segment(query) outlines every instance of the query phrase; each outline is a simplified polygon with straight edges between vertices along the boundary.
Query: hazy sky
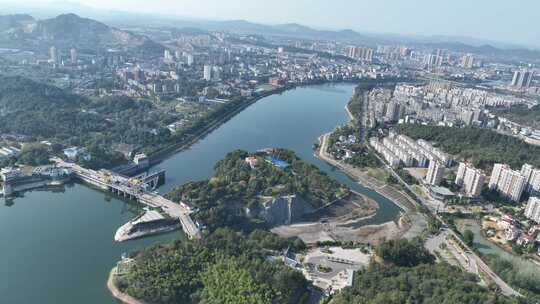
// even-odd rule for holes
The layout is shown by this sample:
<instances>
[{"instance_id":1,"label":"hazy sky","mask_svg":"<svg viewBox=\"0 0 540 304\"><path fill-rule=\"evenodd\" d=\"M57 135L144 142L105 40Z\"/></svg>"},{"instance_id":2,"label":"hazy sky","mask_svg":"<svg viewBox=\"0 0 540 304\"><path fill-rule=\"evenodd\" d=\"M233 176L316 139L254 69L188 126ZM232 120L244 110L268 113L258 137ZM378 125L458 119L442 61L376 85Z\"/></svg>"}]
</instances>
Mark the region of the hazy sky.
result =
<instances>
[{"instance_id":1,"label":"hazy sky","mask_svg":"<svg viewBox=\"0 0 540 304\"><path fill-rule=\"evenodd\" d=\"M373 32L430 35L455 35L489 39L501 41L540 46L540 32L537 27L540 19L540 1L535 0L366 0L82 0L73 2L102 9L170 14L215 19L245 19L251 21L267 23L285 23L294 22L321 28L349 28L361 31ZM38 3L59 2L52 0L31 0ZM14 0L0 0L0 3L15 2Z\"/></svg>"}]
</instances>

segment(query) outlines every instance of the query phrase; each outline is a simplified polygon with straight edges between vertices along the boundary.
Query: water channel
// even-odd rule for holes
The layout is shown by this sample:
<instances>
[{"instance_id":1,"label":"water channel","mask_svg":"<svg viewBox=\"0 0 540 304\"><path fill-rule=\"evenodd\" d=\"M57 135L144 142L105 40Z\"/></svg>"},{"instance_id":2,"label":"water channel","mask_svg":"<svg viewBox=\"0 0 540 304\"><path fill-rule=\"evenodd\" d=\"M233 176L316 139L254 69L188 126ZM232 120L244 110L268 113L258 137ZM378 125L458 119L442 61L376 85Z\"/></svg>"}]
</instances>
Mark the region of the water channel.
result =
<instances>
[{"instance_id":1,"label":"water channel","mask_svg":"<svg viewBox=\"0 0 540 304\"><path fill-rule=\"evenodd\" d=\"M109 271L123 252L169 240L182 238L179 232L119 244L113 241L114 231L137 213L134 207L110 194L104 193L80 184L74 184L57 191L36 191L28 192L11 202L0 205L0 303L87 304L115 303L106 288L105 283ZM214 164L232 150L241 149L252 151L269 147L279 147L293 150L302 158L314 164L341 182L377 201L381 205L377 215L367 220L365 224L376 224L394 220L400 211L398 207L377 193L354 182L341 172L314 157L312 147L319 135L330 131L337 125L346 123L349 119L344 108L351 96L354 88L353 84L339 84L304 87L264 98L240 113L190 148L169 158L151 170L166 169L167 183L159 189L161 193L165 193L177 185L190 181L204 179L212 174Z\"/></svg>"}]
</instances>

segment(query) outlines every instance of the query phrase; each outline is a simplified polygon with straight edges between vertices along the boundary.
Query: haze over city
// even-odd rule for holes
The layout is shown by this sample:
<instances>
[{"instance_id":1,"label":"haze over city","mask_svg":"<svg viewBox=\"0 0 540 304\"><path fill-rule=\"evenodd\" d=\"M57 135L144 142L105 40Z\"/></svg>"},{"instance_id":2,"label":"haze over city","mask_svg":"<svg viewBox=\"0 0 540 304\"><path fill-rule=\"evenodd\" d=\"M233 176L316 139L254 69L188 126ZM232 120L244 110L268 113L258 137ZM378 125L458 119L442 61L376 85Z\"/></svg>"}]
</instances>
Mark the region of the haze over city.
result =
<instances>
[{"instance_id":1,"label":"haze over city","mask_svg":"<svg viewBox=\"0 0 540 304\"><path fill-rule=\"evenodd\" d=\"M89 0L64 2L52 0L34 0L23 3L19 1L3 0L0 3L24 7L44 6L44 9L51 9L50 4L59 9L75 4L81 5L96 9L122 11L149 14L162 14L172 16L194 17L221 20L235 20L239 19L270 24L291 23L298 23L317 28L334 29L351 29L364 32L416 35L443 35L478 38L523 45L531 47L540 47L540 35L534 30L539 16L540 2L532 0L525 0L517 2L498 0L484 0L474 1L464 0L446 1L416 0L412 1L392 0L373 1L369 0L338 0L334 1L316 0L300 0L294 1L282 0L268 1L234 0L225 1L215 0L117 0L113 1L101 0Z\"/></svg>"},{"instance_id":2,"label":"haze over city","mask_svg":"<svg viewBox=\"0 0 540 304\"><path fill-rule=\"evenodd\" d=\"M540 295L540 39L534 28L540 4L522 0L519 5L505 1L377 1L133 0L29 1L0 0L0 241L0 304L202 304L400 304L405 303L486 304L539 304Z\"/></svg>"}]
</instances>

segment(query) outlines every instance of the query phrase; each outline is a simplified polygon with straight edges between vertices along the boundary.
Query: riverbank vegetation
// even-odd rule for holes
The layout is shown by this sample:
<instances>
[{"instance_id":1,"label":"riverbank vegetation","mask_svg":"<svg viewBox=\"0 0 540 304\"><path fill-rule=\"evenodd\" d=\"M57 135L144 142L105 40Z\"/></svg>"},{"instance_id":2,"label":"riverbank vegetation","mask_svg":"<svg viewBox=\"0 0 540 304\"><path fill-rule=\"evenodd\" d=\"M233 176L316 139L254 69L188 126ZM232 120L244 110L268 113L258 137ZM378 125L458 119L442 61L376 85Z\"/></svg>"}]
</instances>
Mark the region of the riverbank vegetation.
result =
<instances>
[{"instance_id":1,"label":"riverbank vegetation","mask_svg":"<svg viewBox=\"0 0 540 304\"><path fill-rule=\"evenodd\" d=\"M505 304L527 303L517 299L512 299L498 295L478 285L478 278L446 263L434 264L435 259L425 249L422 242L418 240L409 241L405 240L384 242L375 249L376 255L383 259L382 263L371 262L367 269L358 271L352 287L345 288L332 298L331 304L361 303L365 304L438 303L449 303L472 304L482 303Z\"/></svg>"},{"instance_id":2,"label":"riverbank vegetation","mask_svg":"<svg viewBox=\"0 0 540 304\"><path fill-rule=\"evenodd\" d=\"M516 169L521 167L524 163L528 163L536 167L540 167L540 147L536 146L530 145L515 137L500 134L490 130L475 128L456 128L437 126L411 125L400 125L398 128L398 133L407 135L414 139L422 139L435 142L437 146L446 152L471 161L477 167L483 169L488 169L492 167L494 163L506 163Z\"/></svg>"},{"instance_id":3,"label":"riverbank vegetation","mask_svg":"<svg viewBox=\"0 0 540 304\"><path fill-rule=\"evenodd\" d=\"M267 196L276 197L286 195L299 195L314 208L318 208L335 200L345 195L350 189L331 178L325 173L316 167L301 160L292 151L281 149L273 149L272 151L253 154L240 150L229 153L226 157L215 165L215 174L208 180L187 183L175 189L168 194L168 198L178 202L183 201L197 208L196 218L207 224L210 229L227 226L242 229L252 227L256 223L250 220L246 214L246 208L255 214L262 208L260 204L260 196ZM269 157L280 160L286 163L288 167L281 167L268 160ZM255 157L256 161L252 168L246 160L247 157Z\"/></svg>"},{"instance_id":4,"label":"riverbank vegetation","mask_svg":"<svg viewBox=\"0 0 540 304\"><path fill-rule=\"evenodd\" d=\"M133 253L131 256L135 261L126 275L117 278L116 284L121 290L138 299L154 304L185 303L236 303L241 304L304 303L309 296L307 288L308 283L300 272L290 269L280 261L270 262L266 257L272 253L277 253L288 248L298 250L303 249L302 245L298 248L299 243L282 239L272 233L258 230L246 235L226 229L219 229L202 240L196 241L180 241L166 245L159 245Z\"/></svg>"}]
</instances>

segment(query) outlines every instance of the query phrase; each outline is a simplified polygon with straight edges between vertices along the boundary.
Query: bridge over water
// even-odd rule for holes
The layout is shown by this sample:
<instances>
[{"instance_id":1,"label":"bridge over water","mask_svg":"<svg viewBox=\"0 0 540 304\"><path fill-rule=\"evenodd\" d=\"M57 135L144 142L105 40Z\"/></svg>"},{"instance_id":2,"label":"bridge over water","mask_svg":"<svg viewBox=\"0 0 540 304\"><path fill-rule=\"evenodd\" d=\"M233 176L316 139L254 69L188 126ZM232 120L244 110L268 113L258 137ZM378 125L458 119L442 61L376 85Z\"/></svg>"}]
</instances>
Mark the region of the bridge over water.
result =
<instances>
[{"instance_id":1,"label":"bridge over water","mask_svg":"<svg viewBox=\"0 0 540 304\"><path fill-rule=\"evenodd\" d=\"M193 211L189 206L184 203L179 204L167 199L160 195L146 189L144 179L129 178L108 170L101 170L97 171L85 168L73 163L66 162L60 159L52 159L58 166L68 168L73 171L74 176L87 183L109 192L111 192L128 199L133 200L150 207L161 208L165 213L171 217L179 219L184 232L191 238L200 238L201 234L199 229L190 216ZM151 182L150 188L154 188L156 179L160 178L155 174L151 174L147 180ZM156 174L164 174L163 171Z\"/></svg>"}]
</instances>

